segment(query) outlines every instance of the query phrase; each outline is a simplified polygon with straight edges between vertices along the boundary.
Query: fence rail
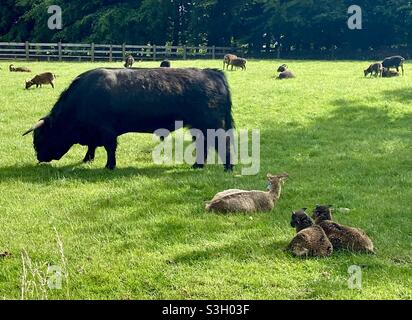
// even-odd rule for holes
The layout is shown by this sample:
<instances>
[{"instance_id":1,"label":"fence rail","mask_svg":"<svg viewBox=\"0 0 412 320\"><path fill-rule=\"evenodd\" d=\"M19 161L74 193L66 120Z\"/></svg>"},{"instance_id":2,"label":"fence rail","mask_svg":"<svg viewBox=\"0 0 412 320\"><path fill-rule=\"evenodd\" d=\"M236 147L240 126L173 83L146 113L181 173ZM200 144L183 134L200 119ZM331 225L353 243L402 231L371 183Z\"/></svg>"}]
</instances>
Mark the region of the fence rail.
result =
<instances>
[{"instance_id":1,"label":"fence rail","mask_svg":"<svg viewBox=\"0 0 412 320\"><path fill-rule=\"evenodd\" d=\"M136 60L160 60L168 58L177 59L218 59L222 58L229 53L236 53L238 49L229 47L208 47L200 46L196 47L186 46L168 46L146 45L129 45L125 44L119 45L97 44L51 43L34 43L26 42L22 43L10 42L0 42L0 60L11 59L37 60L60 61L106 61L111 62L124 60L125 55L132 54Z\"/></svg>"}]
</instances>

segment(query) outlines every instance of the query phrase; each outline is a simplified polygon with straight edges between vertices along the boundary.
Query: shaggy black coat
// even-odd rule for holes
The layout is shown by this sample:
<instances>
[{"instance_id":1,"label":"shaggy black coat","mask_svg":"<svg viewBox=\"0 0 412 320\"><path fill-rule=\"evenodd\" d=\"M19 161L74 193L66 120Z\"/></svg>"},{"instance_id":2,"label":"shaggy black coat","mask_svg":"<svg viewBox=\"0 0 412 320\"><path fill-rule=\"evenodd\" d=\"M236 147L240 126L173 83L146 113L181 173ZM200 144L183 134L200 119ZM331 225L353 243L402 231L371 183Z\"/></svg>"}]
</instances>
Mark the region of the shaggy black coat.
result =
<instances>
[{"instance_id":1,"label":"shaggy black coat","mask_svg":"<svg viewBox=\"0 0 412 320\"><path fill-rule=\"evenodd\" d=\"M105 147L108 157L106 168L114 169L116 165L117 137L127 133L153 133L159 129L175 130L175 121L183 121L185 126L201 130L207 138L207 129L220 129L229 130L234 128L230 90L224 72L215 70L155 68L157 69L96 69L80 75L61 96L49 114L25 134L34 131L34 146L39 162L48 162L61 159L75 143L89 147L84 162L93 161L96 147ZM230 153L231 145L229 139L225 156L221 154L226 170L230 171L233 167ZM198 159L195 168L204 167L206 159ZM204 146L207 150L207 141Z\"/></svg>"}]
</instances>

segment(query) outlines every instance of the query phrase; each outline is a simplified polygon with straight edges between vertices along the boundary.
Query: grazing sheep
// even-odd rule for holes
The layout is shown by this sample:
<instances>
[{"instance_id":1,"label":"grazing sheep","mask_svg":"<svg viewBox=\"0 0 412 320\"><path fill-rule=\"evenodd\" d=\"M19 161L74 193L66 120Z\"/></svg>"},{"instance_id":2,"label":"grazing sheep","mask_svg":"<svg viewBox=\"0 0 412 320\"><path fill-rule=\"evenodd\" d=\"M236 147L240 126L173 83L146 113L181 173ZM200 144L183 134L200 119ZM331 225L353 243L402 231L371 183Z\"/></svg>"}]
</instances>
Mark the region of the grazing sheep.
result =
<instances>
[{"instance_id":1,"label":"grazing sheep","mask_svg":"<svg viewBox=\"0 0 412 320\"><path fill-rule=\"evenodd\" d=\"M286 79L290 79L295 78L295 76L293 72L289 70L287 70L285 71L280 73L277 79L281 80Z\"/></svg>"},{"instance_id":2,"label":"grazing sheep","mask_svg":"<svg viewBox=\"0 0 412 320\"><path fill-rule=\"evenodd\" d=\"M288 68L289 67L285 64L284 64L280 66L277 71L279 73L285 72Z\"/></svg>"},{"instance_id":3,"label":"grazing sheep","mask_svg":"<svg viewBox=\"0 0 412 320\"><path fill-rule=\"evenodd\" d=\"M223 63L223 70L227 69L228 71L229 65L231 65L231 61L236 59L239 58L235 55L231 54L226 54L228 55L225 55Z\"/></svg>"},{"instance_id":4,"label":"grazing sheep","mask_svg":"<svg viewBox=\"0 0 412 320\"><path fill-rule=\"evenodd\" d=\"M134 63L135 63L135 60L131 54L130 54L126 57L125 62L125 63L124 67L127 68L132 68Z\"/></svg>"},{"instance_id":5,"label":"grazing sheep","mask_svg":"<svg viewBox=\"0 0 412 320\"><path fill-rule=\"evenodd\" d=\"M37 89L40 85L41 88L43 84L50 84L54 90L54 81L56 77L55 75L49 72L38 75L36 75L32 80L28 81L26 81L26 89L28 89L35 84Z\"/></svg>"},{"instance_id":6,"label":"grazing sheep","mask_svg":"<svg viewBox=\"0 0 412 320\"><path fill-rule=\"evenodd\" d=\"M382 77L384 78L399 77L400 75L400 73L396 71L393 71L389 69L384 68L382 73Z\"/></svg>"},{"instance_id":7,"label":"grazing sheep","mask_svg":"<svg viewBox=\"0 0 412 320\"><path fill-rule=\"evenodd\" d=\"M314 225L312 220L306 213L307 208L305 208L297 212L292 213L291 227L296 228L297 234L286 249L297 257L325 257L330 256L333 252L333 245L329 240L323 229L319 226Z\"/></svg>"},{"instance_id":8,"label":"grazing sheep","mask_svg":"<svg viewBox=\"0 0 412 320\"><path fill-rule=\"evenodd\" d=\"M282 186L288 177L288 174L284 173L285 174L274 175L268 174L267 178L269 183L268 188L268 192L258 191L249 191L234 189L225 191L217 194L206 206L206 211L225 213L238 213L240 212L245 213L268 212L272 211L280 197Z\"/></svg>"},{"instance_id":9,"label":"grazing sheep","mask_svg":"<svg viewBox=\"0 0 412 320\"><path fill-rule=\"evenodd\" d=\"M12 63L9 67L9 71L12 72L28 72L28 73L32 72L29 68L25 67L15 67Z\"/></svg>"},{"instance_id":10,"label":"grazing sheep","mask_svg":"<svg viewBox=\"0 0 412 320\"><path fill-rule=\"evenodd\" d=\"M316 220L316 224L323 229L336 250L344 249L357 252L374 253L374 246L372 242L365 232L359 229L349 227L341 225L333 221L332 213L333 209L333 206L322 206L318 205L314 211L314 219Z\"/></svg>"},{"instance_id":11,"label":"grazing sheep","mask_svg":"<svg viewBox=\"0 0 412 320\"><path fill-rule=\"evenodd\" d=\"M373 76L378 77L382 77L383 70L383 66L382 63L373 63L375 64L371 64L364 72L365 77L366 77L370 74L371 78Z\"/></svg>"},{"instance_id":12,"label":"grazing sheep","mask_svg":"<svg viewBox=\"0 0 412 320\"><path fill-rule=\"evenodd\" d=\"M168 60L164 60L163 62L162 60L160 67L163 68L170 68L171 66L171 62Z\"/></svg>"},{"instance_id":13,"label":"grazing sheep","mask_svg":"<svg viewBox=\"0 0 412 320\"><path fill-rule=\"evenodd\" d=\"M404 75L404 65L403 67L405 60L406 59L401 56L392 56L394 57L389 57L387 58L382 62L383 68L387 69L396 68L397 72L399 72L399 68L401 68L402 72L402 75Z\"/></svg>"},{"instance_id":14,"label":"grazing sheep","mask_svg":"<svg viewBox=\"0 0 412 320\"><path fill-rule=\"evenodd\" d=\"M232 66L231 69L233 72L233 67L240 68L244 71L248 68L246 68L247 60L243 58L237 58L232 60L231 59L230 65Z\"/></svg>"}]
</instances>

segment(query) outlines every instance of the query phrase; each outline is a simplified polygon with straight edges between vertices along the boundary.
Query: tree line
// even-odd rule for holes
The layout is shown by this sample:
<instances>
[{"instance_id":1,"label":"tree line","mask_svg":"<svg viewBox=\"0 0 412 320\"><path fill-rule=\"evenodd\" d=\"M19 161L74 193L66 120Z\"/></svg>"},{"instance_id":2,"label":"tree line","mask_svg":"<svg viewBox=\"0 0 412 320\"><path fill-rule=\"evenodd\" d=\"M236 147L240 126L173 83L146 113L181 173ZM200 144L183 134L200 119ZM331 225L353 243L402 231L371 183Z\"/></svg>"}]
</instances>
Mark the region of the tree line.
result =
<instances>
[{"instance_id":1,"label":"tree line","mask_svg":"<svg viewBox=\"0 0 412 320\"><path fill-rule=\"evenodd\" d=\"M0 4L0 41L79 42L178 45L240 46L248 53L257 55L278 50L291 51L345 49L352 50L375 50L383 48L407 48L411 45L412 17L412 5L410 0L191 0L86 0L2 0ZM50 15L47 10L50 5L59 5L62 10L63 29L59 30L50 30L48 26ZM362 30L351 30L347 24L349 16L348 9L355 2L362 10Z\"/></svg>"}]
</instances>

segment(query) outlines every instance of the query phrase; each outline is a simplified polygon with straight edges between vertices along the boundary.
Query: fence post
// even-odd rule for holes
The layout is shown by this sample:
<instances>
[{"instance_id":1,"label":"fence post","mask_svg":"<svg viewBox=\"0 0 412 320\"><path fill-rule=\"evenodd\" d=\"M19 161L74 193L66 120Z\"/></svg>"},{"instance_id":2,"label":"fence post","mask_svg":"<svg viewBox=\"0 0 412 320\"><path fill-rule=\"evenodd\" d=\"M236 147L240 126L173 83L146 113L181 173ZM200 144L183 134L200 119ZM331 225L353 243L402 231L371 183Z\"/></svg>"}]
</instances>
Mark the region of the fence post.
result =
<instances>
[{"instance_id":1,"label":"fence post","mask_svg":"<svg viewBox=\"0 0 412 320\"><path fill-rule=\"evenodd\" d=\"M59 56L58 58L61 63L62 59L62 45L61 41L59 41L58 46L58 56Z\"/></svg>"},{"instance_id":2,"label":"fence post","mask_svg":"<svg viewBox=\"0 0 412 320\"><path fill-rule=\"evenodd\" d=\"M281 54L281 48L282 47L278 46L277 53L277 59L280 60Z\"/></svg>"},{"instance_id":3,"label":"fence post","mask_svg":"<svg viewBox=\"0 0 412 320\"><path fill-rule=\"evenodd\" d=\"M27 40L25 43L25 48L26 60L29 60L29 43Z\"/></svg>"},{"instance_id":4,"label":"fence post","mask_svg":"<svg viewBox=\"0 0 412 320\"><path fill-rule=\"evenodd\" d=\"M212 59L215 60L216 58L216 48L215 44L212 48Z\"/></svg>"},{"instance_id":5,"label":"fence post","mask_svg":"<svg viewBox=\"0 0 412 320\"><path fill-rule=\"evenodd\" d=\"M122 45L122 59L124 59L126 55L126 46L124 42Z\"/></svg>"},{"instance_id":6,"label":"fence post","mask_svg":"<svg viewBox=\"0 0 412 320\"><path fill-rule=\"evenodd\" d=\"M113 60L113 47L114 46L110 45L109 54L109 62L112 62Z\"/></svg>"},{"instance_id":7,"label":"fence post","mask_svg":"<svg viewBox=\"0 0 412 320\"><path fill-rule=\"evenodd\" d=\"M91 45L91 62L94 62L95 58L95 51L94 53L95 49L95 45L93 42Z\"/></svg>"},{"instance_id":8,"label":"fence post","mask_svg":"<svg viewBox=\"0 0 412 320\"><path fill-rule=\"evenodd\" d=\"M183 59L186 60L187 60L187 49L186 44L183 48L184 52L183 50Z\"/></svg>"},{"instance_id":9,"label":"fence post","mask_svg":"<svg viewBox=\"0 0 412 320\"><path fill-rule=\"evenodd\" d=\"M155 44L153 47L153 60L156 61L157 55L157 48Z\"/></svg>"}]
</instances>

